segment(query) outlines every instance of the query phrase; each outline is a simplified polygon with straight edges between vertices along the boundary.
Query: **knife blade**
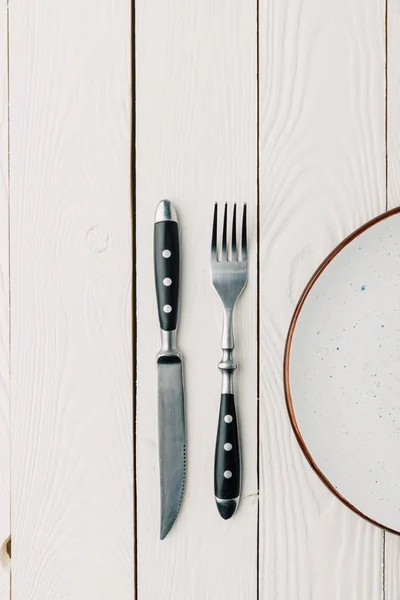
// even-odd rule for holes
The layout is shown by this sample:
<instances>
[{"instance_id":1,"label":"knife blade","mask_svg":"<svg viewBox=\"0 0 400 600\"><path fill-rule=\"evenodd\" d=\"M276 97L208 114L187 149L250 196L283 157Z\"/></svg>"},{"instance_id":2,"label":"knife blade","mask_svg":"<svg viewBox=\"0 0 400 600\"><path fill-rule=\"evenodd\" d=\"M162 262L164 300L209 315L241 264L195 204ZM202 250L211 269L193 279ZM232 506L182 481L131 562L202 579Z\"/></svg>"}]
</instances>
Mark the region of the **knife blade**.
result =
<instances>
[{"instance_id":1,"label":"knife blade","mask_svg":"<svg viewBox=\"0 0 400 600\"><path fill-rule=\"evenodd\" d=\"M154 262L156 291L159 321L161 330L161 349L157 358L158 418L161 507L160 530L160 539L164 539L172 527L176 519L182 502L184 490L186 453L185 434L184 392L181 354L176 347L176 338L179 304L180 262L179 233L176 211L170 201L162 200L157 207L154 228Z\"/></svg>"}]
</instances>

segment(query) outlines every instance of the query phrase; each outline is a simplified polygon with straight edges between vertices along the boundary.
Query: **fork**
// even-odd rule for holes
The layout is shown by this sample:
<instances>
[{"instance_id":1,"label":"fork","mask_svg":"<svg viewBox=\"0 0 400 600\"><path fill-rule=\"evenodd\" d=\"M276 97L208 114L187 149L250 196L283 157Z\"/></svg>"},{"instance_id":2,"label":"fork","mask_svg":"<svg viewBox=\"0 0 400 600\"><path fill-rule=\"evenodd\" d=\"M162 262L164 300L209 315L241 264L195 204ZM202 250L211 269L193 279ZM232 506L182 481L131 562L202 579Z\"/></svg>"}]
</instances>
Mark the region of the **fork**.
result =
<instances>
[{"instance_id":1,"label":"fork","mask_svg":"<svg viewBox=\"0 0 400 600\"><path fill-rule=\"evenodd\" d=\"M237 420L233 384L233 374L237 366L232 356L234 347L233 324L233 312L236 301L246 285L247 281L247 216L246 203L243 208L241 235L241 251L239 256L238 250L236 224L236 203L233 208L232 229L230 244L228 244L227 236L228 207L225 203L221 248L217 249L218 211L218 205L215 203L212 234L211 253L211 278L212 284L223 305L224 311L222 342L222 359L218 366L222 374L222 385L219 418L215 453L214 474L214 493L218 510L222 518L227 519L231 518L236 511L239 501L241 485L241 462Z\"/></svg>"}]
</instances>

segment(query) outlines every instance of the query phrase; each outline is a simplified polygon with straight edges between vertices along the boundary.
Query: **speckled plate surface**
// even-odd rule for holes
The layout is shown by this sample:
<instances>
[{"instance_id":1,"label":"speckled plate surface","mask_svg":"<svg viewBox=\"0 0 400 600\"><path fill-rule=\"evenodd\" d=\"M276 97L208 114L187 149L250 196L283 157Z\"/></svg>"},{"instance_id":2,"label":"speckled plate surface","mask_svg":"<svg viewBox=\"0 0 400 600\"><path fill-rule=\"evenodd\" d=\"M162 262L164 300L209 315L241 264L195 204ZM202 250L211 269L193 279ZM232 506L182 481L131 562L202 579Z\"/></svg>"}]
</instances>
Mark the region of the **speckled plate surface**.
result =
<instances>
[{"instance_id":1,"label":"speckled plate surface","mask_svg":"<svg viewBox=\"0 0 400 600\"><path fill-rule=\"evenodd\" d=\"M351 508L372 522L396 533L400 533L400 209L395 209L373 220L354 233L333 251L315 273L301 297L292 320L286 345L284 371L286 398L290 416L297 438L306 456L325 484Z\"/></svg>"}]
</instances>

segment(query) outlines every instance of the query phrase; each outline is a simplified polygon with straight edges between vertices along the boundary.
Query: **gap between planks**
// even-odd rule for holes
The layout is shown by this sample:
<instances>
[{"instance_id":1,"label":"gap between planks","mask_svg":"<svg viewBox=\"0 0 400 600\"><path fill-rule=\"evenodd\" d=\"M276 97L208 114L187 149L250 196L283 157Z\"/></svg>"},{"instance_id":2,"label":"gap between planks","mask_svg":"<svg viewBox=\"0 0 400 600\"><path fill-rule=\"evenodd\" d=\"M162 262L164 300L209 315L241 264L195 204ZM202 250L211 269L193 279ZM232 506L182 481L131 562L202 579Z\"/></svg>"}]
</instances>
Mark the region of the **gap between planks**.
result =
<instances>
[{"instance_id":1,"label":"gap between planks","mask_svg":"<svg viewBox=\"0 0 400 600\"><path fill-rule=\"evenodd\" d=\"M132 120L131 143L131 216L132 238L132 337L133 352L132 354L133 384L133 494L133 541L134 545L133 549L134 555L134 598L138 600L138 550L137 527L137 477L136 454L136 432L137 426L136 422L137 406L137 301L136 278L136 258L137 254L136 239L136 0L132 0L131 5L131 62L132 104L131 110Z\"/></svg>"},{"instance_id":2,"label":"gap between planks","mask_svg":"<svg viewBox=\"0 0 400 600\"><path fill-rule=\"evenodd\" d=\"M256 37L256 42L257 46L256 53L256 75L257 117L257 127L256 176L257 182L256 186L257 194L257 326L257 409L257 490L258 494L257 501L257 566L256 570L257 576L257 600L260 600L260 449L261 445L260 436L260 360L261 350L260 327L260 275L261 271L260 266L260 170L260 0L256 0L257 9L256 10L256 28L257 32Z\"/></svg>"}]
</instances>

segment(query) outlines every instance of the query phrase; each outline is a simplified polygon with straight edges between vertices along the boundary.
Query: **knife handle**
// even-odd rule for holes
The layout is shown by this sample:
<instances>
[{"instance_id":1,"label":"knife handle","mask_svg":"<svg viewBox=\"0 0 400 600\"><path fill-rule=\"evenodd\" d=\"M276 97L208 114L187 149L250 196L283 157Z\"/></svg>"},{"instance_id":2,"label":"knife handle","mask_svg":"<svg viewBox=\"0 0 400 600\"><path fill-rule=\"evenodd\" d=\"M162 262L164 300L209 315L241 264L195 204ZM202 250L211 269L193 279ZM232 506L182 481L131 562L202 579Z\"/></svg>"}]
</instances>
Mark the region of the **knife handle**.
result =
<instances>
[{"instance_id":1,"label":"knife handle","mask_svg":"<svg viewBox=\"0 0 400 600\"><path fill-rule=\"evenodd\" d=\"M169 200L162 200L158 206L156 216L156 220L154 228L154 259L155 279L159 321L161 329L165 331L174 331L177 326L179 295L180 262L179 235L178 225L175 211Z\"/></svg>"},{"instance_id":2,"label":"knife handle","mask_svg":"<svg viewBox=\"0 0 400 600\"><path fill-rule=\"evenodd\" d=\"M241 476L240 453L237 418L235 407L234 394L222 394L221 399L215 455L214 478L214 489L216 502L220 515L225 519L229 519L235 512L239 501L241 482Z\"/></svg>"}]
</instances>

